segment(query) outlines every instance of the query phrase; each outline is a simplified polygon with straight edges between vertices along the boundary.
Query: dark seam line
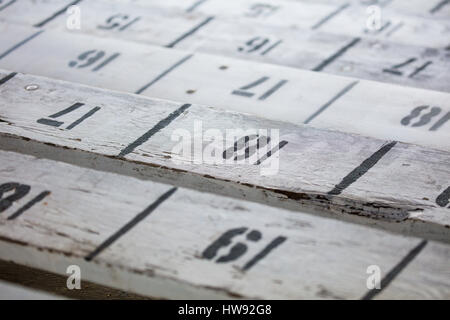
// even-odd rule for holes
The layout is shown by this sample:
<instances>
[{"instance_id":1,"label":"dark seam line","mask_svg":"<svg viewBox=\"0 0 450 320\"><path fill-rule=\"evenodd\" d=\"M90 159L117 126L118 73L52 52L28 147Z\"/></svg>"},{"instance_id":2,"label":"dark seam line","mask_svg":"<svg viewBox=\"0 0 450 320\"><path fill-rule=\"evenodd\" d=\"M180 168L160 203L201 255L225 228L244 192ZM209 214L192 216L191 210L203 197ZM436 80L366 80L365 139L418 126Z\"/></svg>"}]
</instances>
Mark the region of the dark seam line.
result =
<instances>
[{"instance_id":1,"label":"dark seam line","mask_svg":"<svg viewBox=\"0 0 450 320\"><path fill-rule=\"evenodd\" d=\"M42 192L34 198L28 202L23 206L17 210L17 211L7 218L7 220L12 220L16 218L22 214L24 212L30 208L35 204L41 201L52 192L48 191L45 191L43 192Z\"/></svg>"},{"instance_id":2,"label":"dark seam line","mask_svg":"<svg viewBox=\"0 0 450 320\"><path fill-rule=\"evenodd\" d=\"M188 8L187 7L186 12L190 12L189 13L193 11L199 6L208 0L200 0L198 1L197 1L192 5Z\"/></svg>"},{"instance_id":3,"label":"dark seam line","mask_svg":"<svg viewBox=\"0 0 450 320\"><path fill-rule=\"evenodd\" d=\"M276 238L269 244L260 252L248 262L247 262L243 268L243 271L247 271L253 266L260 260L270 253L271 251L283 243L286 239L286 237L280 236Z\"/></svg>"},{"instance_id":4,"label":"dark seam line","mask_svg":"<svg viewBox=\"0 0 450 320\"><path fill-rule=\"evenodd\" d=\"M77 0L67 5L63 8L58 11L48 18L43 21L39 23L34 25L34 27L41 27L43 26L60 15L66 12L69 7L77 4L83 0Z\"/></svg>"},{"instance_id":5,"label":"dark seam line","mask_svg":"<svg viewBox=\"0 0 450 320\"><path fill-rule=\"evenodd\" d=\"M312 70L315 71L321 71L329 64L338 58L342 55L349 49L358 43L361 39L362 38L354 38L351 42L340 49L334 54L325 60Z\"/></svg>"},{"instance_id":6,"label":"dark seam line","mask_svg":"<svg viewBox=\"0 0 450 320\"><path fill-rule=\"evenodd\" d=\"M314 113L303 122L304 124L308 124L309 123L320 114L325 110L337 100L353 88L355 85L359 83L359 81L354 81L348 85L337 94L330 100L321 107Z\"/></svg>"},{"instance_id":7,"label":"dark seam line","mask_svg":"<svg viewBox=\"0 0 450 320\"><path fill-rule=\"evenodd\" d=\"M44 32L44 30L40 30L27 38L23 40L9 49L5 52L0 55L0 59L4 58L6 56L20 47L37 36L43 32Z\"/></svg>"},{"instance_id":8,"label":"dark seam line","mask_svg":"<svg viewBox=\"0 0 450 320\"><path fill-rule=\"evenodd\" d=\"M146 90L147 89L152 85L158 81L176 68L182 64L193 56L193 54L192 54L183 58L179 61L166 70L164 71L151 81L149 83L145 85L141 88L136 91L135 94L139 94Z\"/></svg>"},{"instance_id":9,"label":"dark seam line","mask_svg":"<svg viewBox=\"0 0 450 320\"><path fill-rule=\"evenodd\" d=\"M197 31L212 20L214 19L214 16L212 16L207 18L202 22L201 23L182 35L178 38L169 44L164 47L171 48L172 48L177 44Z\"/></svg>"},{"instance_id":10,"label":"dark seam line","mask_svg":"<svg viewBox=\"0 0 450 320\"><path fill-rule=\"evenodd\" d=\"M440 10L441 8L450 3L450 0L443 0L430 10L429 12L433 14Z\"/></svg>"},{"instance_id":11,"label":"dark seam line","mask_svg":"<svg viewBox=\"0 0 450 320\"><path fill-rule=\"evenodd\" d=\"M379 150L374 153L368 158L362 162L359 166L350 172L347 176L343 178L343 180L330 191L327 193L330 195L337 195L341 194L343 190L344 190L359 179L362 176L366 173L388 152L396 145L397 141L393 141L382 146Z\"/></svg>"},{"instance_id":12,"label":"dark seam line","mask_svg":"<svg viewBox=\"0 0 450 320\"><path fill-rule=\"evenodd\" d=\"M1 7L0 6L0 11L1 11L6 8L12 4L16 2L16 0L13 0L8 3Z\"/></svg>"},{"instance_id":13,"label":"dark seam line","mask_svg":"<svg viewBox=\"0 0 450 320\"><path fill-rule=\"evenodd\" d=\"M69 125L66 129L69 130L73 128L88 118L94 114L99 110L101 109L101 108L97 106L92 109L87 113L80 118Z\"/></svg>"},{"instance_id":14,"label":"dark seam line","mask_svg":"<svg viewBox=\"0 0 450 320\"><path fill-rule=\"evenodd\" d=\"M334 11L332 12L317 23L310 28L313 29L317 29L321 26L326 22L338 14L345 9L351 5L348 3L342 5Z\"/></svg>"},{"instance_id":15,"label":"dark seam line","mask_svg":"<svg viewBox=\"0 0 450 320\"><path fill-rule=\"evenodd\" d=\"M361 298L361 300L370 300L374 298L378 294L386 288L400 273L423 249L426 246L427 242L426 240L423 240L414 248L394 267L382 280L380 284L380 289L373 289L367 292L366 295Z\"/></svg>"},{"instance_id":16,"label":"dark seam line","mask_svg":"<svg viewBox=\"0 0 450 320\"><path fill-rule=\"evenodd\" d=\"M8 81L12 79L13 77L17 75L17 73L15 72L13 72L9 74L1 79L0 80L0 86L4 84Z\"/></svg>"},{"instance_id":17,"label":"dark seam line","mask_svg":"<svg viewBox=\"0 0 450 320\"><path fill-rule=\"evenodd\" d=\"M155 134L161 130L166 127L192 105L190 104L184 104L164 119L160 121L152 128L140 137L126 147L120 152L118 156L123 157L128 154L132 152L137 147L144 143Z\"/></svg>"},{"instance_id":18,"label":"dark seam line","mask_svg":"<svg viewBox=\"0 0 450 320\"><path fill-rule=\"evenodd\" d=\"M131 220L115 233L98 246L96 249L85 257L85 261L90 261L104 250L111 245L127 232L130 230L154 211L157 207L171 196L177 189L177 187L174 187L162 195L154 202Z\"/></svg>"}]
</instances>

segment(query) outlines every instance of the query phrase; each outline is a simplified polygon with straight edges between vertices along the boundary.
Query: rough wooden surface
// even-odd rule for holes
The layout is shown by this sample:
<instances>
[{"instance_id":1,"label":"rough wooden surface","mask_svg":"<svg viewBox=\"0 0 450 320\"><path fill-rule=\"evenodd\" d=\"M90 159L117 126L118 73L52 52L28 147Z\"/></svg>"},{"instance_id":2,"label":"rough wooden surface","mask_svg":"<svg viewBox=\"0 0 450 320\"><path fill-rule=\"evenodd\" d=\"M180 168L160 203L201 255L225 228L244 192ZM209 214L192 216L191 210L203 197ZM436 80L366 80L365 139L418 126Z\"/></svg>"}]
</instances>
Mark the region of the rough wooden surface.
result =
<instances>
[{"instance_id":1,"label":"rough wooden surface","mask_svg":"<svg viewBox=\"0 0 450 320\"><path fill-rule=\"evenodd\" d=\"M27 153L145 179L156 179L179 185L272 204L329 213L331 217L360 216L383 221L403 221L403 225L391 223L395 228L407 233L448 242L450 220L446 206L450 156L448 152L411 145L272 121L243 114L197 105L183 104L98 89L50 79L19 74L0 86L1 100L0 148ZM265 131L265 136L271 136L273 128L279 130L278 142L274 140L264 148L240 162L230 159L226 162L221 155L252 129ZM70 106L78 108L62 116L57 115ZM227 130L242 129L236 136L227 135ZM270 150L276 150L268 159L263 156ZM244 149L236 152L236 157L243 155ZM284 141L281 150L274 149ZM51 121L59 123L57 127L51 125Z\"/></svg>"},{"instance_id":2,"label":"rough wooden surface","mask_svg":"<svg viewBox=\"0 0 450 320\"><path fill-rule=\"evenodd\" d=\"M95 38L89 36L75 35L45 31L14 51L0 59L0 68L39 75L132 93L136 92L146 96L176 101L185 101L253 114L265 118L298 124L305 123L322 128L355 133L387 140L397 140L450 151L449 94L329 75L291 68L202 54L192 55L188 52L115 40ZM2 24L0 28L0 41L7 48L13 47L18 39L24 39L37 32L31 28ZM102 50L106 55L90 64L76 57L92 48L94 41L98 50L89 54L92 59ZM247 90L253 97L238 95L234 91L262 79L266 81ZM97 70L114 53L121 53L118 57ZM286 81L266 98L261 98L282 81ZM35 57L36 52L42 52L38 61ZM447 85L448 81L440 82Z\"/></svg>"},{"instance_id":3,"label":"rough wooden surface","mask_svg":"<svg viewBox=\"0 0 450 320\"><path fill-rule=\"evenodd\" d=\"M45 17L52 17L51 8L56 11L63 6L60 1L21 1L0 12L0 20L17 23L33 24L45 29L54 29L67 32L67 41L71 41L69 35L80 34L94 35L101 38L116 38L219 55L326 72L341 75L449 92L449 74L442 71L450 68L448 44L450 25L445 19L436 20L414 17L400 17L395 13L385 13L390 27L376 32L367 32L365 8L351 5L338 16L317 29L311 27L336 9L334 5L328 5L307 3L277 2L277 10L265 18L265 10L250 9L259 5L249 1L207 1L194 12L186 12L184 2L177 1L178 7L174 8L169 4L159 4L142 2L86 1L78 3L82 14L82 29L67 30L67 14L61 14L45 23ZM54 53L52 49L46 48L47 52ZM85 49L105 50L92 47ZM253 16L261 11L261 16Z\"/></svg>"},{"instance_id":4,"label":"rough wooden surface","mask_svg":"<svg viewBox=\"0 0 450 320\"><path fill-rule=\"evenodd\" d=\"M0 298L55 298L51 294L73 298L177 298L450 299L449 241L450 179L449 86L450 46L450 0L272 0L258 1L188 0L115 0L108 1L0 0L0 69L0 75L0 164L0 280ZM255 134L269 135L276 146L279 130L281 150L261 148L244 163L224 162L226 147L231 153L236 137L256 133L243 132L226 139L226 129L269 129ZM65 284L68 265L81 266L83 290L68 290ZM68 30L71 15L65 10L75 3L81 11L81 29ZM370 290L366 284L372 267L380 268L382 290ZM368 29L375 9L380 10L382 30ZM181 152L180 137L192 142L194 154ZM67 83L12 72L30 73L73 82ZM111 91L82 86L75 83L115 90ZM117 92L139 93L152 99ZM205 160L213 149L217 157ZM242 149L235 157L247 158Z\"/></svg>"},{"instance_id":5,"label":"rough wooden surface","mask_svg":"<svg viewBox=\"0 0 450 320\"><path fill-rule=\"evenodd\" d=\"M170 186L97 171L39 158L0 151L0 179L2 183L17 183L31 187L29 193L16 201L0 214L0 252L2 259L67 276L66 270L69 265L78 265L81 269L81 279L150 297L165 298L270 298L359 299L367 296L367 268L372 265L380 267L382 279L397 268L394 278L373 297L394 298L405 297L420 299L449 299L448 246L390 234L385 232L301 213L295 213L262 205L179 188L162 202L159 197L174 189ZM51 191L46 197L18 215L14 213L42 191ZM124 227L159 201L158 205L124 232ZM421 249L411 262L405 264L405 260L419 244ZM227 241L218 241L227 231L237 233ZM269 250L265 249L278 238L278 245ZM219 251L206 252L216 243ZM115 240L102 247L112 236L118 234ZM403 275L404 281L396 281ZM247 249L242 253L238 247Z\"/></svg>"}]
</instances>

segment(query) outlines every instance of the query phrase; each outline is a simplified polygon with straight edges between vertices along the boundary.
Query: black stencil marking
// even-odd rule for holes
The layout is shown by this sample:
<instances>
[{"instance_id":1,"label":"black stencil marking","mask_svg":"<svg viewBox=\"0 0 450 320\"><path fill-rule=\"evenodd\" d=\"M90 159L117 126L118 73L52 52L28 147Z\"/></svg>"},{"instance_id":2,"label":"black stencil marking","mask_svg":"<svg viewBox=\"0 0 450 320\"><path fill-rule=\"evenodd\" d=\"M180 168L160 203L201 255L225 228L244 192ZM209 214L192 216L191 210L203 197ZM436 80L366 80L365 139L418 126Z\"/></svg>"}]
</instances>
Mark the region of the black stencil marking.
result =
<instances>
[{"instance_id":1,"label":"black stencil marking","mask_svg":"<svg viewBox=\"0 0 450 320\"><path fill-rule=\"evenodd\" d=\"M90 261L94 258L104 250L111 245L127 232L129 231L150 214L161 204L169 198L178 188L174 187L162 195L154 202L125 225L115 233L106 240L98 247L95 250L85 257L85 261Z\"/></svg>"},{"instance_id":2,"label":"black stencil marking","mask_svg":"<svg viewBox=\"0 0 450 320\"><path fill-rule=\"evenodd\" d=\"M262 52L261 51L261 55L264 55L271 51L271 50L275 48L280 44L282 43L282 40L280 40L278 41L268 48Z\"/></svg>"},{"instance_id":3,"label":"black stencil marking","mask_svg":"<svg viewBox=\"0 0 450 320\"><path fill-rule=\"evenodd\" d=\"M283 243L287 238L282 236L279 236L276 238L270 243L260 252L248 262L247 262L243 268L244 271L247 271L259 261L266 256L274 249Z\"/></svg>"},{"instance_id":4,"label":"black stencil marking","mask_svg":"<svg viewBox=\"0 0 450 320\"><path fill-rule=\"evenodd\" d=\"M310 28L313 29L317 29L325 23L337 15L344 10L350 6L350 4L348 3L342 5L328 15L322 19L317 23Z\"/></svg>"},{"instance_id":5,"label":"black stencil marking","mask_svg":"<svg viewBox=\"0 0 450 320\"><path fill-rule=\"evenodd\" d=\"M389 32L387 32L385 36L388 37L389 37L394 33L400 29L404 24L403 22L400 22L394 26Z\"/></svg>"},{"instance_id":6,"label":"black stencil marking","mask_svg":"<svg viewBox=\"0 0 450 320\"><path fill-rule=\"evenodd\" d=\"M119 56L120 56L120 53L115 53L112 55L107 59L93 69L91 70L94 71L94 72L99 70L109 63L115 59Z\"/></svg>"},{"instance_id":7,"label":"black stencil marking","mask_svg":"<svg viewBox=\"0 0 450 320\"><path fill-rule=\"evenodd\" d=\"M0 80L0 86L2 85L11 79L18 74L15 72L13 72L9 74L1 79Z\"/></svg>"},{"instance_id":8,"label":"black stencil marking","mask_svg":"<svg viewBox=\"0 0 450 320\"><path fill-rule=\"evenodd\" d=\"M164 119L159 122L152 128L140 137L126 147L120 152L118 156L123 157L132 152L136 148L147 141L155 134L166 127L174 120L179 116L191 106L191 104L184 104Z\"/></svg>"},{"instance_id":9,"label":"black stencil marking","mask_svg":"<svg viewBox=\"0 0 450 320\"><path fill-rule=\"evenodd\" d=\"M41 22L34 25L34 27L42 27L49 22L56 18L62 14L64 14L70 6L76 5L83 0L77 0L70 3L63 8L56 12L52 15L46 19Z\"/></svg>"},{"instance_id":10,"label":"black stencil marking","mask_svg":"<svg viewBox=\"0 0 450 320\"><path fill-rule=\"evenodd\" d=\"M43 191L38 195L23 206L10 216L9 216L7 220L11 220L15 219L22 214L27 210L31 208L32 206L41 201L52 192L48 191Z\"/></svg>"},{"instance_id":11,"label":"black stencil marking","mask_svg":"<svg viewBox=\"0 0 450 320\"><path fill-rule=\"evenodd\" d=\"M352 41L340 49L335 53L333 55L326 59L313 69L311 70L316 71L321 71L328 65L341 56L348 50L357 44L361 39L359 38L354 38Z\"/></svg>"},{"instance_id":12,"label":"black stencil marking","mask_svg":"<svg viewBox=\"0 0 450 320\"><path fill-rule=\"evenodd\" d=\"M19 200L28 194L30 190L30 186L28 185L22 184L15 182L11 182L7 183L4 183L0 185L0 213L8 209L13 203L14 202ZM9 191L14 191L11 195L4 197L3 196L5 192L11 192Z\"/></svg>"},{"instance_id":13,"label":"black stencil marking","mask_svg":"<svg viewBox=\"0 0 450 320\"><path fill-rule=\"evenodd\" d=\"M169 73L185 62L193 56L193 54L191 54L184 57L166 70L164 71L151 81L147 84L142 87L135 92L136 94L140 94L151 86Z\"/></svg>"},{"instance_id":14,"label":"black stencil marking","mask_svg":"<svg viewBox=\"0 0 450 320\"><path fill-rule=\"evenodd\" d=\"M379 150L374 153L368 158L362 162L359 166L352 171L337 185L327 194L331 195L337 195L341 194L343 190L344 190L359 179L362 176L370 170L382 157L394 147L397 142L393 141L382 146Z\"/></svg>"},{"instance_id":15,"label":"black stencil marking","mask_svg":"<svg viewBox=\"0 0 450 320\"><path fill-rule=\"evenodd\" d=\"M167 45L165 46L168 48L172 48L177 44L182 41L186 38L190 36L196 32L201 28L207 24L214 19L214 16L212 16L207 18L198 25L193 28L185 33L175 40Z\"/></svg>"},{"instance_id":16,"label":"black stencil marking","mask_svg":"<svg viewBox=\"0 0 450 320\"><path fill-rule=\"evenodd\" d=\"M269 151L262 157L255 162L254 165L259 165L274 154L286 145L288 144L288 141L283 140L276 146L271 150Z\"/></svg>"},{"instance_id":17,"label":"black stencil marking","mask_svg":"<svg viewBox=\"0 0 450 320\"><path fill-rule=\"evenodd\" d=\"M69 130L80 124L82 122L88 118L101 109L100 107L95 107L92 109L87 113L80 118L69 125L66 129Z\"/></svg>"},{"instance_id":18,"label":"black stencil marking","mask_svg":"<svg viewBox=\"0 0 450 320\"><path fill-rule=\"evenodd\" d=\"M67 108L60 111L49 116L51 118L57 118L64 115L76 110L77 109L85 104L83 103L78 103L80 102L76 103Z\"/></svg>"},{"instance_id":19,"label":"black stencil marking","mask_svg":"<svg viewBox=\"0 0 450 320\"><path fill-rule=\"evenodd\" d=\"M58 127L65 123L63 122L62 122L54 120L44 118L38 119L37 122L41 124L57 127Z\"/></svg>"},{"instance_id":20,"label":"black stencil marking","mask_svg":"<svg viewBox=\"0 0 450 320\"><path fill-rule=\"evenodd\" d=\"M2 6L0 6L0 11L1 11L6 8L8 7L17 1L18 0L11 0L11 1L7 3Z\"/></svg>"},{"instance_id":21,"label":"black stencil marking","mask_svg":"<svg viewBox=\"0 0 450 320\"><path fill-rule=\"evenodd\" d=\"M389 285L398 275L423 249L426 246L427 242L426 240L423 240L414 248L381 280L380 289L373 289L367 292L365 296L361 300L370 300L372 299Z\"/></svg>"},{"instance_id":22,"label":"black stencil marking","mask_svg":"<svg viewBox=\"0 0 450 320\"><path fill-rule=\"evenodd\" d=\"M432 14L436 13L437 12L443 8L441 7L443 7L448 4L450 3L450 0L442 0L444 1L440 1L436 6L429 10L431 11L428 11Z\"/></svg>"},{"instance_id":23,"label":"black stencil marking","mask_svg":"<svg viewBox=\"0 0 450 320\"><path fill-rule=\"evenodd\" d=\"M198 7L202 4L206 2L208 0L198 0L185 10L187 11L185 12L192 12Z\"/></svg>"},{"instance_id":24,"label":"black stencil marking","mask_svg":"<svg viewBox=\"0 0 450 320\"><path fill-rule=\"evenodd\" d=\"M0 55L0 60L8 55L20 47L33 39L45 31L43 30L41 30L37 32L28 37L12 47L1 54Z\"/></svg>"},{"instance_id":25,"label":"black stencil marking","mask_svg":"<svg viewBox=\"0 0 450 320\"><path fill-rule=\"evenodd\" d=\"M450 186L442 192L436 199L436 203L441 207L444 207L450 203Z\"/></svg>"},{"instance_id":26,"label":"black stencil marking","mask_svg":"<svg viewBox=\"0 0 450 320\"><path fill-rule=\"evenodd\" d=\"M337 100L351 90L359 81L354 81L348 85L334 96L334 97L322 106L314 113L310 116L304 121L304 125L309 123L320 114L330 106Z\"/></svg>"}]
</instances>

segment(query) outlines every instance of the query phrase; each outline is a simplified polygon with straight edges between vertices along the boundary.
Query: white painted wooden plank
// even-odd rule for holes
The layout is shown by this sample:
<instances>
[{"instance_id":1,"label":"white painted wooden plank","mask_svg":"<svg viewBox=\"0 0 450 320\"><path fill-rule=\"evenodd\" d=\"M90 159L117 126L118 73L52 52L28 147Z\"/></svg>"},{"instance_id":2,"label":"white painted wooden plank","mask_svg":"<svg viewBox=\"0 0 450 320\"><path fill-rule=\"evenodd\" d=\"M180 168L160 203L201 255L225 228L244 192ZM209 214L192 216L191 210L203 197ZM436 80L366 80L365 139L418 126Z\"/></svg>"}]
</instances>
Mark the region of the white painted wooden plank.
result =
<instances>
[{"instance_id":1,"label":"white painted wooden plank","mask_svg":"<svg viewBox=\"0 0 450 320\"><path fill-rule=\"evenodd\" d=\"M118 237L95 256L91 253L169 190L171 186L93 170L35 157L0 151L0 185L10 181L30 186L29 193L16 201L0 214L0 258L64 275L69 265L78 265L81 271L81 287L86 280L151 297L166 298L213 298L360 299L372 291L367 288L367 267L375 265L379 267L382 279L401 265L400 272L379 293L384 298L449 299L450 285L447 266L450 255L449 246L431 242L422 247L416 258L424 257L431 266L424 266L412 260L407 266L401 263L421 240L395 235L365 227L269 207L253 203L180 188L158 206L147 216ZM228 231L242 228L209 259L204 251ZM252 266L244 267L270 243L281 236L285 239ZM413 290L404 293L393 288L412 286L412 283L396 283L406 271L411 276L417 276ZM231 246L245 246L247 250L228 262L217 262L218 258L228 256ZM40 193L49 190L49 194L17 216L15 212ZM430 271L428 277L421 277L422 273Z\"/></svg>"},{"instance_id":2,"label":"white painted wooden plank","mask_svg":"<svg viewBox=\"0 0 450 320\"><path fill-rule=\"evenodd\" d=\"M165 8L150 6L143 7L111 2L89 2L88 7L83 8L83 27L79 30L72 30L78 33L94 34L101 37L115 37L123 39L166 46L171 45L179 48L267 62L356 77L445 91L449 91L448 82L450 76L441 70L449 68L449 53L442 46L437 49L420 46L412 46L410 41L402 44L396 44L391 41L386 41L392 34L387 29L375 37L368 34L358 41L354 36L338 35L331 33L316 32L315 30L292 28L292 26L254 23L253 19L232 21L218 17L210 21L209 15L191 15L179 10L174 12ZM46 27L67 31L66 16L61 15L48 23ZM350 44L354 44L331 63L324 65L324 62ZM28 24L30 20L28 13L17 8L14 17L23 15L23 21ZM201 26L181 41L174 41L197 26ZM392 68L411 59L415 60L398 69ZM117 12L127 12L126 18L118 16ZM436 38L431 30L427 38ZM258 43L268 42L257 50ZM11 21L9 15L5 15L4 20ZM94 4L100 8L89 8ZM98 12L104 12L104 16L99 16Z\"/></svg>"},{"instance_id":3,"label":"white painted wooden plank","mask_svg":"<svg viewBox=\"0 0 450 320\"><path fill-rule=\"evenodd\" d=\"M116 172L144 179L155 179L193 188L264 202L273 205L299 209L364 223L374 224L393 230L449 242L448 190L450 153L408 144L391 142L344 133L288 124L203 106L177 103L114 92L28 75L16 75L0 87L1 140L0 145L4 149L34 154L101 170ZM261 142L261 149L244 161L225 161L222 154L239 139L249 134L249 129L262 130L253 133L271 137L269 149ZM235 137L229 134L232 129L243 129ZM77 110L62 115L62 111L70 107ZM243 148L235 155L243 158Z\"/></svg>"},{"instance_id":4,"label":"white painted wooden plank","mask_svg":"<svg viewBox=\"0 0 450 320\"><path fill-rule=\"evenodd\" d=\"M333 5L316 2L300 2L273 0L269 0L262 2L256 2L252 0L231 1L213 0L207 0L200 5L192 12L188 13L196 16L203 14L224 18L229 18L235 21L246 20L256 24L261 23L272 26L281 25L288 25L294 28L319 30L336 34L344 34L356 37L371 35L365 31L369 15L366 11L367 5L362 6L348 1L338 5ZM428 19L405 14L400 10L391 10L389 5L383 7L382 12L383 23L391 22L384 31L388 32L388 28L393 28L400 22L403 26L390 36L391 40L399 43L412 44L429 47L435 47L439 48L448 45L448 29L449 23L447 19ZM149 7L155 12L164 5L169 8L167 15L178 9L178 14L186 11L187 5L183 2L173 6L173 0L166 3L149 2L145 0L132 1L133 5L137 4ZM113 1L123 4L124 8L130 1ZM97 1L97 5L102 6L101 1ZM376 38L382 33L375 33Z\"/></svg>"},{"instance_id":5,"label":"white painted wooden plank","mask_svg":"<svg viewBox=\"0 0 450 320\"><path fill-rule=\"evenodd\" d=\"M82 35L67 36L63 33L46 31L0 60L0 68L46 76L116 90L140 93L147 96L177 101L188 101L236 111L254 114L261 117L288 122L295 124L308 123L318 127L355 133L388 140L393 139L450 151L450 139L449 124L444 121L450 111L448 103L450 99L448 94L389 85L380 83L339 77L282 67L202 54L192 55L188 52L161 48L116 40L94 38ZM27 27L17 27L13 29L8 25L0 25L0 30L9 30L0 34L0 43L9 43L11 38L24 39L35 32ZM235 90L250 84L267 76L266 81L248 90L256 95L249 97L233 94ZM86 66L86 62L77 58L83 53L94 49L98 50L89 54L93 58L103 50L103 57ZM267 98L261 99L264 94L283 80L287 81ZM117 53L121 54L107 64L108 59ZM40 52L39 63L35 57L36 52Z\"/></svg>"},{"instance_id":6,"label":"white painted wooden plank","mask_svg":"<svg viewBox=\"0 0 450 320\"><path fill-rule=\"evenodd\" d=\"M446 0L434 0L430 1L416 0L401 1L389 0L288 0L290 1L307 2L329 4L336 6L336 7L348 3L366 8L371 5L376 5L383 9L393 10L403 14L416 15L423 18L436 19L448 19L450 16L450 3ZM166 1L172 5L180 4L177 0L172 1ZM154 1L154 4L162 2ZM125 2L130 0L123 0ZM118 1L123 1L121 0L115 0Z\"/></svg>"}]
</instances>

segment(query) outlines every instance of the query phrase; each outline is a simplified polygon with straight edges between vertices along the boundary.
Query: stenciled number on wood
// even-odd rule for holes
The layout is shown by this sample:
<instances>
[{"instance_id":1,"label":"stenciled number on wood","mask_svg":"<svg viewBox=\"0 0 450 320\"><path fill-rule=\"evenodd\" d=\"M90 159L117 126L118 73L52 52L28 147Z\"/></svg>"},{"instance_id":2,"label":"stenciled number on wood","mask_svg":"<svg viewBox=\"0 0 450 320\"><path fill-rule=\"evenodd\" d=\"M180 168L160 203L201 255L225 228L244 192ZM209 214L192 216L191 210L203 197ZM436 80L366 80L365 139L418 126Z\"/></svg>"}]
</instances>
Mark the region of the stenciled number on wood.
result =
<instances>
[{"instance_id":1,"label":"stenciled number on wood","mask_svg":"<svg viewBox=\"0 0 450 320\"><path fill-rule=\"evenodd\" d=\"M271 139L270 137L255 135L247 135L240 138L235 141L233 146L227 149L223 153L223 159L227 160L233 157L233 161L238 161L248 159L252 156L261 148L266 146L270 143ZM276 146L271 150L270 150L253 164L258 165L274 154L274 153L285 146L289 142L283 140ZM240 154L238 152L245 148L244 152Z\"/></svg>"},{"instance_id":2,"label":"stenciled number on wood","mask_svg":"<svg viewBox=\"0 0 450 320\"><path fill-rule=\"evenodd\" d=\"M232 91L232 94L241 96L246 97L252 97L256 94L254 92L246 91L248 90L256 87L269 80L270 78L271 77L263 76L257 80L241 87L237 90ZM283 86L287 81L288 80L280 80L274 85L269 89L262 94L258 99L260 100L264 100L266 99Z\"/></svg>"},{"instance_id":3,"label":"stenciled number on wood","mask_svg":"<svg viewBox=\"0 0 450 320\"><path fill-rule=\"evenodd\" d=\"M441 207L445 207L449 204L450 204L450 186L444 190L436 199L436 203ZM446 207L448 208L450 208L450 206Z\"/></svg>"},{"instance_id":4,"label":"stenciled number on wood","mask_svg":"<svg viewBox=\"0 0 450 320\"><path fill-rule=\"evenodd\" d=\"M260 54L261 55L265 55L279 45L282 41L280 40L273 40L273 41L269 38L265 37L261 37L257 36L257 37L252 38L246 42L243 46L239 46L237 50L240 52L249 53L253 53L255 52Z\"/></svg>"},{"instance_id":5,"label":"stenciled number on wood","mask_svg":"<svg viewBox=\"0 0 450 320\"><path fill-rule=\"evenodd\" d=\"M222 234L219 238L206 248L202 253L202 257L209 260L212 260L217 257L218 258L214 261L217 263L227 263L235 261L244 255L248 251L248 246L253 242L257 242L262 239L262 233L257 230L250 230L246 227L241 227L239 228L231 229ZM284 242L288 238L281 236L279 236L274 239L262 250L247 262L242 269L245 271L249 269L268 254L271 251ZM236 237L245 234L245 242L239 242L235 244L229 249L232 244L232 240ZM217 256L220 249L229 248L228 254Z\"/></svg>"},{"instance_id":6,"label":"stenciled number on wood","mask_svg":"<svg viewBox=\"0 0 450 320\"><path fill-rule=\"evenodd\" d=\"M89 50L82 53L77 57L77 60L73 60L68 63L69 67L81 69L92 66L94 67L90 70L94 72L99 70L104 67L119 56L121 53L114 53L108 57L105 57L106 53L102 50L98 50L92 49L94 50Z\"/></svg>"},{"instance_id":7,"label":"stenciled number on wood","mask_svg":"<svg viewBox=\"0 0 450 320\"><path fill-rule=\"evenodd\" d=\"M413 109L409 115L405 117L401 120L401 124L405 126L420 127L429 124L436 117L441 114L442 108L435 106L431 107L427 105L422 105L424 106L419 106ZM429 131L436 131L450 119L450 112L448 112L436 121L429 129ZM411 121L420 116L417 122L411 123ZM426 112L423 114L421 113Z\"/></svg>"},{"instance_id":8,"label":"stenciled number on wood","mask_svg":"<svg viewBox=\"0 0 450 320\"><path fill-rule=\"evenodd\" d=\"M275 6L270 4L260 3L254 3L256 4L252 4L244 14L246 17L259 18L267 17L275 13L279 8L279 6Z\"/></svg>"},{"instance_id":9,"label":"stenciled number on wood","mask_svg":"<svg viewBox=\"0 0 450 320\"><path fill-rule=\"evenodd\" d=\"M80 103L78 102L65 109L53 114L47 117L51 118L52 119L45 118L41 118L37 120L38 123L51 126L58 127L59 127L64 124L64 122L55 120L53 120L76 110L84 105L84 103ZM100 107L96 106L79 118L66 127L67 131L72 129L81 123L101 109Z\"/></svg>"},{"instance_id":10,"label":"stenciled number on wood","mask_svg":"<svg viewBox=\"0 0 450 320\"><path fill-rule=\"evenodd\" d=\"M4 212L13 205L13 203L18 201L23 198L29 193L31 188L29 185L23 184L16 182L8 182L6 183L0 184L0 213ZM7 219L10 220L17 218L17 217L50 194L50 191L43 191L16 211Z\"/></svg>"},{"instance_id":11,"label":"stenciled number on wood","mask_svg":"<svg viewBox=\"0 0 450 320\"><path fill-rule=\"evenodd\" d=\"M107 30L115 30L122 31L124 30L133 24L140 20L141 17L136 17L133 19L129 15L125 14L119 14L121 13L113 15L106 19L105 23L102 25L98 25L97 27L98 29Z\"/></svg>"},{"instance_id":12,"label":"stenciled number on wood","mask_svg":"<svg viewBox=\"0 0 450 320\"><path fill-rule=\"evenodd\" d=\"M403 71L399 70L402 69L406 66L411 64L417 61L417 58L411 58L399 64L393 66L389 68L383 69L383 72L393 74L398 76L402 76L404 75ZM431 61L427 61L422 64L414 69L411 73L407 74L410 79L422 71L427 67L433 63Z\"/></svg>"}]
</instances>

